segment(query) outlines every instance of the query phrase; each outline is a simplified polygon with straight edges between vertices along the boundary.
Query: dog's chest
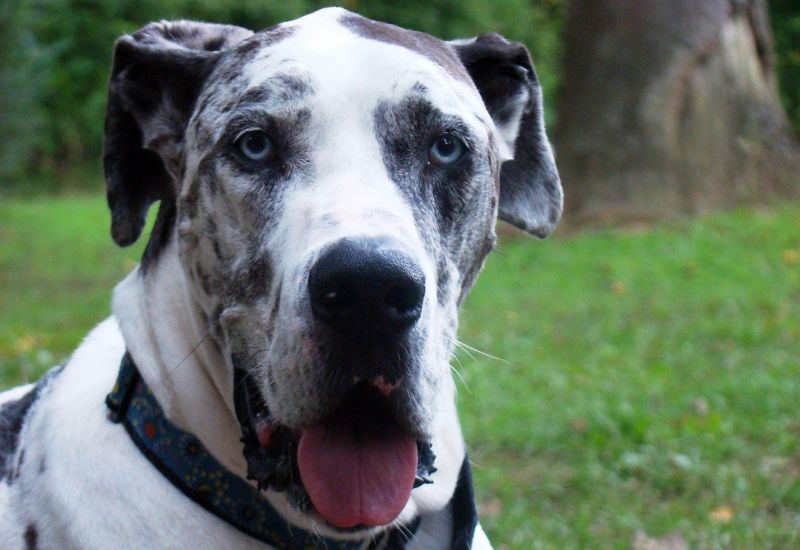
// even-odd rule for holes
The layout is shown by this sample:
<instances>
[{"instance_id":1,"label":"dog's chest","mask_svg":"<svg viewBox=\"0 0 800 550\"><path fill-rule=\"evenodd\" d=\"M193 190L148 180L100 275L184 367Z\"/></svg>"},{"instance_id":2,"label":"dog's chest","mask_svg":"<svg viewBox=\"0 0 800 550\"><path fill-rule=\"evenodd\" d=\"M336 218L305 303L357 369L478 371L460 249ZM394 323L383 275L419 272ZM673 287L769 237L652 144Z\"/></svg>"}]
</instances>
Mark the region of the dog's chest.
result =
<instances>
[{"instance_id":1,"label":"dog's chest","mask_svg":"<svg viewBox=\"0 0 800 550\"><path fill-rule=\"evenodd\" d=\"M114 384L115 368L124 349L113 323L106 322L96 330L105 338L89 338L97 345L81 346L65 368L30 402L13 458L16 469L13 479L0 481L0 548L27 550L36 549L81 550L111 548L137 550L142 548L212 550L223 548L262 550L270 547L241 532L205 510L176 489L143 455L120 425L109 421L103 399ZM450 513L447 509L423 521L410 548L436 548L438 542L449 540Z\"/></svg>"}]
</instances>

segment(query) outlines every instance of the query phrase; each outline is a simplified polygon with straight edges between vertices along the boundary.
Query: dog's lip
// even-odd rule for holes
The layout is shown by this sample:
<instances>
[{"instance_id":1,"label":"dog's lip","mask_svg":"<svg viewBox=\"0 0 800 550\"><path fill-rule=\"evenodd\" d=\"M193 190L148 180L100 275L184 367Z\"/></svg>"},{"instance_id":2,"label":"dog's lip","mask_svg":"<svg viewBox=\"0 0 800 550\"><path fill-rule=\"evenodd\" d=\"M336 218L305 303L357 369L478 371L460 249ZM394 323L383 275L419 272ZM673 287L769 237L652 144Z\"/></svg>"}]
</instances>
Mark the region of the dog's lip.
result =
<instances>
[{"instance_id":1,"label":"dog's lip","mask_svg":"<svg viewBox=\"0 0 800 550\"><path fill-rule=\"evenodd\" d=\"M302 430L291 428L274 420L252 377L241 369L236 369L235 382L235 405L242 432L243 452L247 462L247 478L256 482L260 490L271 489L280 492L285 492L290 504L304 513L314 513L331 528L342 533L352 533L371 529L375 526L359 524L352 527L338 527L329 523L316 512L301 479L297 459L297 452ZM434 466L435 456L430 442L417 439L417 471L412 488L431 483L431 475L437 470ZM386 399L385 388L363 380L359 385L370 386L370 390L380 392Z\"/></svg>"},{"instance_id":2,"label":"dog's lip","mask_svg":"<svg viewBox=\"0 0 800 550\"><path fill-rule=\"evenodd\" d=\"M284 426L267 418L262 417L254 420L254 426L259 446L269 451L276 452L280 452L285 446L285 442L280 439L288 437L296 440L300 433L294 430L290 430Z\"/></svg>"},{"instance_id":3,"label":"dog's lip","mask_svg":"<svg viewBox=\"0 0 800 550\"><path fill-rule=\"evenodd\" d=\"M298 435L295 431L272 420L265 402L261 397L253 379L247 372L240 368L234 368L234 404L242 435L243 453L247 463L247 478L256 482L258 489L265 490L269 488L279 491L288 491L293 494L296 507L303 509L307 506L307 497L302 490L290 491L299 477L296 462L296 451Z\"/></svg>"}]
</instances>

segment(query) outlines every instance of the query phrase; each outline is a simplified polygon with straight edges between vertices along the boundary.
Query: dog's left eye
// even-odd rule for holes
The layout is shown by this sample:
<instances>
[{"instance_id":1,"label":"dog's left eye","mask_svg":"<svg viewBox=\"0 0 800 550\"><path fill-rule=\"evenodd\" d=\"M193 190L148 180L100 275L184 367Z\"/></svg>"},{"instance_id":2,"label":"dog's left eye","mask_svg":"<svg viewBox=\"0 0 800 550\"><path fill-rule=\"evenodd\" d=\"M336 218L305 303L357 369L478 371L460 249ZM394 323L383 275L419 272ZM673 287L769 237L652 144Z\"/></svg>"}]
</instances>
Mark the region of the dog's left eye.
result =
<instances>
[{"instance_id":1,"label":"dog's left eye","mask_svg":"<svg viewBox=\"0 0 800 550\"><path fill-rule=\"evenodd\" d=\"M445 133L440 136L432 145L429 152L429 161L434 164L441 165L449 165L453 164L462 158L467 153L467 147L461 139L451 133Z\"/></svg>"},{"instance_id":2,"label":"dog's left eye","mask_svg":"<svg viewBox=\"0 0 800 550\"><path fill-rule=\"evenodd\" d=\"M234 144L238 151L248 160L262 163L271 159L274 155L274 147L268 135L262 130L251 130L240 135L236 140Z\"/></svg>"}]
</instances>

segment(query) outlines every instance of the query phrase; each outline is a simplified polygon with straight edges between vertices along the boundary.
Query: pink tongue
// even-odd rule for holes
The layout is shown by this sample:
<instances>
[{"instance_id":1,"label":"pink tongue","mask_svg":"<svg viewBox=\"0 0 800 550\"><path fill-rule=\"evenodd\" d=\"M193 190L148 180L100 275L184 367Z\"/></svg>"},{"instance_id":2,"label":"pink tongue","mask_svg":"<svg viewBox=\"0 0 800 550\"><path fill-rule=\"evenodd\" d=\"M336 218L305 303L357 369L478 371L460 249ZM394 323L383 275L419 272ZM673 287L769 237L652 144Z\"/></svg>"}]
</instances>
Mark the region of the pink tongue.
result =
<instances>
[{"instance_id":1,"label":"pink tongue","mask_svg":"<svg viewBox=\"0 0 800 550\"><path fill-rule=\"evenodd\" d=\"M348 407L349 411L340 412L322 423L303 430L299 441L298 460L301 478L313 504L319 514L332 525L341 528L350 528L360 525L375 526L388 524L400 514L410 497L417 469L417 449L415 439L405 434L392 423L379 421L382 415L370 414L372 411Z\"/></svg>"}]
</instances>

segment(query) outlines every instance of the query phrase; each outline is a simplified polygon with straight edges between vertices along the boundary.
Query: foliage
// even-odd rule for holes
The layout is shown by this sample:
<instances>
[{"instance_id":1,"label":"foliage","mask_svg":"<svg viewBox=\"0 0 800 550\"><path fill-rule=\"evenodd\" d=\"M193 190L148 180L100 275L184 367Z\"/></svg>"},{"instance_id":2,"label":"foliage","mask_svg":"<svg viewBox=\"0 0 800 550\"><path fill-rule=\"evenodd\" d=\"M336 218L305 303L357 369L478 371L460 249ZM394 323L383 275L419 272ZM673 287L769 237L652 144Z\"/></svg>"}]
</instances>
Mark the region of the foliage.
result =
<instances>
[{"instance_id":1,"label":"foliage","mask_svg":"<svg viewBox=\"0 0 800 550\"><path fill-rule=\"evenodd\" d=\"M61 188L80 179L72 172L85 172L84 164L99 168L106 85L113 42L118 35L133 31L152 20L182 18L227 22L258 30L335 2L323 0L162 0L6 0L0 6L0 192L9 185L33 187L47 181L46 189ZM561 45L560 34L567 0L504 0L500 2L482 2L478 0L344 0L341 4L367 16L418 29L446 38L470 36L492 30L529 45L545 88L546 104L552 106L559 82ZM800 128L800 8L795 0L771 0L770 5L775 33L782 98L793 120ZM547 111L550 122L556 121L552 107Z\"/></svg>"},{"instance_id":2,"label":"foliage","mask_svg":"<svg viewBox=\"0 0 800 550\"><path fill-rule=\"evenodd\" d=\"M336 2L317 0L243 0L229 1L195 0L8 0L0 8L0 131L0 181L9 182L41 174L62 183L66 172L85 162L99 164L107 80L113 42L117 36L137 29L152 20L183 18L232 23L254 29L261 29ZM464 37L490 31L500 32L528 44L534 53L548 99L552 99L556 84L559 49L558 33L564 0L510 0L494 3L457 0L407 0L389 3L382 0L347 0L344 5L367 16L426 31L444 38Z\"/></svg>"},{"instance_id":3,"label":"foliage","mask_svg":"<svg viewBox=\"0 0 800 550\"><path fill-rule=\"evenodd\" d=\"M502 242L462 312L461 341L501 358L496 360L464 346L455 365L462 378L459 406L475 469L483 520L498 548L535 549L631 548L637 530L657 538L676 531L694 548L800 548L800 480L797 402L800 391L800 204L772 212L742 210L672 226L602 232L545 241L510 239ZM26 203L17 199L0 203L0 382L0 387L34 379L49 365L66 358L87 330L109 313L109 290L141 254L141 242L132 250L116 250L108 236L108 216L101 198L48 198Z\"/></svg>"},{"instance_id":4,"label":"foliage","mask_svg":"<svg viewBox=\"0 0 800 550\"><path fill-rule=\"evenodd\" d=\"M778 69L781 94L786 109L796 128L800 129L800 9L796 0L770 0L770 8L778 57Z\"/></svg>"},{"instance_id":5,"label":"foliage","mask_svg":"<svg viewBox=\"0 0 800 550\"><path fill-rule=\"evenodd\" d=\"M17 173L23 163L19 159L28 159L36 145L35 137L43 111L35 101L35 92L41 85L37 77L37 72L29 56L31 37L30 32L20 23L20 0L7 0L0 3L0 137L0 192L3 187L1 183L13 174Z\"/></svg>"}]
</instances>

